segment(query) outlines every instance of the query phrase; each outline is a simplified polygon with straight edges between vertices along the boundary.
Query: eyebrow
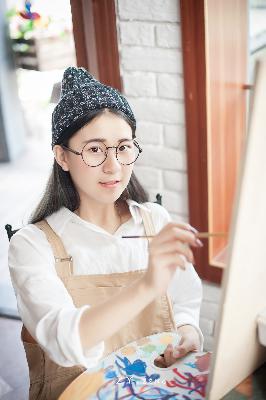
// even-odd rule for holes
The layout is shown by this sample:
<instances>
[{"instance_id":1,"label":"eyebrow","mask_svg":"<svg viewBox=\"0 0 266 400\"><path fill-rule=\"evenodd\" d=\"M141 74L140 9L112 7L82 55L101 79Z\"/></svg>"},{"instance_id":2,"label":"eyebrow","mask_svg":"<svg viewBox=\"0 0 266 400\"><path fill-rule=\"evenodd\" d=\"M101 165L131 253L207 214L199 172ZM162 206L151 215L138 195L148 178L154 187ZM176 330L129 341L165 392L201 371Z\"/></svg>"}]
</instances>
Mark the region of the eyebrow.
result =
<instances>
[{"instance_id":1,"label":"eyebrow","mask_svg":"<svg viewBox=\"0 0 266 400\"><path fill-rule=\"evenodd\" d=\"M82 144L86 144L92 142L106 142L106 139L102 138L94 138L92 139L86 140L82 142ZM132 139L128 138L122 138L124 139L119 139L118 142L119 143L123 141L130 141L134 139L130 138Z\"/></svg>"}]
</instances>

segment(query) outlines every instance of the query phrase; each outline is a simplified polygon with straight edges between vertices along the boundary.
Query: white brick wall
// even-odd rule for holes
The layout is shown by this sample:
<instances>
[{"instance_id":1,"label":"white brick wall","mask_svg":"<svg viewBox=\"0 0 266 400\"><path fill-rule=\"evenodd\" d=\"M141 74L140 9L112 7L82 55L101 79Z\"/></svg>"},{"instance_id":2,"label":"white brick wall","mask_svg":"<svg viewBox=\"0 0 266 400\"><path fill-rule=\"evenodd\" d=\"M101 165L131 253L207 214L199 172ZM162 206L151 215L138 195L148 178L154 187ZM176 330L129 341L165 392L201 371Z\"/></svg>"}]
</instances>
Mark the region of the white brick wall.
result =
<instances>
[{"instance_id":1,"label":"white brick wall","mask_svg":"<svg viewBox=\"0 0 266 400\"><path fill-rule=\"evenodd\" d=\"M186 151L186 138L185 127L181 125L178 126L170 124L165 124L164 131L164 143L166 147L174 148Z\"/></svg>"},{"instance_id":2,"label":"white brick wall","mask_svg":"<svg viewBox=\"0 0 266 400\"><path fill-rule=\"evenodd\" d=\"M181 53L174 49L161 48L157 47L137 46L123 46L120 55L120 60L122 68L126 71L136 71L157 72L178 73L182 73L182 60Z\"/></svg>"},{"instance_id":3,"label":"white brick wall","mask_svg":"<svg viewBox=\"0 0 266 400\"><path fill-rule=\"evenodd\" d=\"M158 24L155 28L156 42L159 47L170 48L181 48L181 39L180 26L176 24L166 24L165 22L162 26Z\"/></svg>"},{"instance_id":4,"label":"white brick wall","mask_svg":"<svg viewBox=\"0 0 266 400\"><path fill-rule=\"evenodd\" d=\"M121 36L120 37L122 45L127 45L154 46L155 42L154 25L141 22L132 22L128 21L124 22L121 21L120 26L120 32Z\"/></svg>"},{"instance_id":5,"label":"white brick wall","mask_svg":"<svg viewBox=\"0 0 266 400\"><path fill-rule=\"evenodd\" d=\"M149 193L153 201L158 192L162 194L163 204L170 213L175 221L189 221L188 208L187 172L184 106L184 95L179 3L175 0L116 0L117 25L121 72L124 92L135 114L137 121L137 136L144 151L135 166L135 171L140 181ZM205 338L205 350L211 349L213 342L213 335L218 306L217 289L204 283L204 298L200 322Z\"/></svg>"},{"instance_id":6,"label":"white brick wall","mask_svg":"<svg viewBox=\"0 0 266 400\"><path fill-rule=\"evenodd\" d=\"M136 164L136 173L143 185L149 192L151 199L155 199L155 194L159 192L163 195L163 203L175 220L188 220L187 191L187 174L184 117L184 98L179 5L175 0L134 0L116 0L116 6L120 64L124 92L136 116L137 122L137 136L144 151Z\"/></svg>"},{"instance_id":7,"label":"white brick wall","mask_svg":"<svg viewBox=\"0 0 266 400\"><path fill-rule=\"evenodd\" d=\"M137 131L138 138L143 148L144 148L146 144L163 145L163 132L164 128L163 124L154 123L152 122L138 121L137 125L138 133Z\"/></svg>"},{"instance_id":8,"label":"white brick wall","mask_svg":"<svg viewBox=\"0 0 266 400\"><path fill-rule=\"evenodd\" d=\"M156 85L156 79L155 74L151 73L131 72L133 73L124 74L123 79L124 92L127 97L137 97L141 96L148 97L155 97L157 92Z\"/></svg>"},{"instance_id":9,"label":"white brick wall","mask_svg":"<svg viewBox=\"0 0 266 400\"><path fill-rule=\"evenodd\" d=\"M119 20L152 21L152 22L159 21L165 22L166 21L172 22L176 22L180 20L179 11L175 1L171 0L117 0L117 13Z\"/></svg>"},{"instance_id":10,"label":"white brick wall","mask_svg":"<svg viewBox=\"0 0 266 400\"><path fill-rule=\"evenodd\" d=\"M158 92L158 96L162 98L177 99L183 100L184 98L183 87L183 79L180 75L174 74L158 74L157 81Z\"/></svg>"}]
</instances>

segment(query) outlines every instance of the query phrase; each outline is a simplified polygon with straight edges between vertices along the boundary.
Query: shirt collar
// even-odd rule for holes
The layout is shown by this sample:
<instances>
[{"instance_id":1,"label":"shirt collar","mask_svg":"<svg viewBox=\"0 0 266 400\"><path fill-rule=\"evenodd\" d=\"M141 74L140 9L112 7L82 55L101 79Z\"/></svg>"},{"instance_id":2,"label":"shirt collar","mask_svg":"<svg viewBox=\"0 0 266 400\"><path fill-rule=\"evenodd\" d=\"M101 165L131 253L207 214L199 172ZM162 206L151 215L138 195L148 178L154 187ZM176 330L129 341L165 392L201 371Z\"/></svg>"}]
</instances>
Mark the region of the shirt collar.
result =
<instances>
[{"instance_id":1,"label":"shirt collar","mask_svg":"<svg viewBox=\"0 0 266 400\"><path fill-rule=\"evenodd\" d=\"M101 232L105 232L103 229L89 222L82 219L66 207L63 207L48 217L47 216L47 220L53 229L60 235L68 221L72 221L80 224L85 225L97 231ZM142 217L139 209L143 209L148 212L152 212L146 205L146 203L139 203L133 200L129 199L128 198L127 203L131 214L135 224L139 224L142 223Z\"/></svg>"},{"instance_id":2,"label":"shirt collar","mask_svg":"<svg viewBox=\"0 0 266 400\"><path fill-rule=\"evenodd\" d=\"M140 213L140 209L142 209L148 212L152 212L151 211L145 204L147 203L139 203L133 200L129 199L128 198L127 203L129 207L129 210L135 223L138 224L142 222L142 217Z\"/></svg>"}]
</instances>

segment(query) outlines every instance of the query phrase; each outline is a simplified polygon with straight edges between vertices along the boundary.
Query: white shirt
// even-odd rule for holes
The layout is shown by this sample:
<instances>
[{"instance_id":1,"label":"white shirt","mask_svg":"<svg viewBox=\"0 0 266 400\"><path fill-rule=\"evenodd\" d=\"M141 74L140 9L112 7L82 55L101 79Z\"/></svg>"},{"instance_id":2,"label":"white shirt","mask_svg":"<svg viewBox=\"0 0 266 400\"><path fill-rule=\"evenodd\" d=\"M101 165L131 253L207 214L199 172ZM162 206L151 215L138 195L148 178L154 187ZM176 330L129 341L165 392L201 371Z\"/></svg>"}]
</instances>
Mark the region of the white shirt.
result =
<instances>
[{"instance_id":1,"label":"white shirt","mask_svg":"<svg viewBox=\"0 0 266 400\"><path fill-rule=\"evenodd\" d=\"M18 231L11 239L9 250L9 265L11 277L17 298L18 310L22 320L28 330L51 359L60 365L65 366L82 365L89 369L96 366L103 354L104 346L103 341L87 351L83 350L80 339L79 330L79 322L82 314L90 305L76 308L69 293L56 273L52 249L43 232L33 224L29 224ZM144 227L139 209L143 207L151 211L156 231L159 232L171 219L167 211L161 206L155 203L150 203L139 204L132 200L128 200L129 209L133 217L120 226L114 234L110 234L102 228L82 219L74 213L64 207L47 217L47 221L62 240L66 250L73 258L74 270L74 275L105 274L135 270L147 268L148 262L148 246L146 240L126 240L121 238L122 235L145 235ZM184 272L178 268L168 288L168 294L172 300L174 316L177 327L186 324L193 325L200 333L202 350L203 337L199 327L199 315L202 296L202 287L201 282L192 264L188 263Z\"/></svg>"}]
</instances>

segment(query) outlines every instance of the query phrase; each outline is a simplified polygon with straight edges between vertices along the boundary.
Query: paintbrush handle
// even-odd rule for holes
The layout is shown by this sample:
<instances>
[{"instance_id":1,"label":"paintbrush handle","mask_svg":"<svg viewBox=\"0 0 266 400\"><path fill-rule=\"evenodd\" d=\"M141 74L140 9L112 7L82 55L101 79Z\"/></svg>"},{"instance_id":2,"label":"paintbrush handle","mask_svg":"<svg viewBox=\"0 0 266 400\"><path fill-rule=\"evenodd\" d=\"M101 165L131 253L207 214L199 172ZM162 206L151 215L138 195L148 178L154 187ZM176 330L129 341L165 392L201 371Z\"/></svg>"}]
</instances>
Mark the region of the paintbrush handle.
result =
<instances>
[{"instance_id":1,"label":"paintbrush handle","mask_svg":"<svg viewBox=\"0 0 266 400\"><path fill-rule=\"evenodd\" d=\"M194 235L199 238L205 238L217 236L218 238L218 236L222 237L228 235L224 232L216 232L212 233L208 232L199 232ZM143 239L153 238L155 236L153 235L145 235L141 236L135 235L137 236L122 236L122 238L128 238L132 239L136 238L140 239L144 238Z\"/></svg>"},{"instance_id":2,"label":"paintbrush handle","mask_svg":"<svg viewBox=\"0 0 266 400\"><path fill-rule=\"evenodd\" d=\"M217 236L218 238L218 236L222 237L227 235L227 233L223 232L216 232L212 233L206 232L200 232L195 235L199 238L215 237Z\"/></svg>"}]
</instances>

